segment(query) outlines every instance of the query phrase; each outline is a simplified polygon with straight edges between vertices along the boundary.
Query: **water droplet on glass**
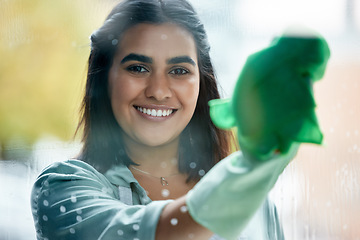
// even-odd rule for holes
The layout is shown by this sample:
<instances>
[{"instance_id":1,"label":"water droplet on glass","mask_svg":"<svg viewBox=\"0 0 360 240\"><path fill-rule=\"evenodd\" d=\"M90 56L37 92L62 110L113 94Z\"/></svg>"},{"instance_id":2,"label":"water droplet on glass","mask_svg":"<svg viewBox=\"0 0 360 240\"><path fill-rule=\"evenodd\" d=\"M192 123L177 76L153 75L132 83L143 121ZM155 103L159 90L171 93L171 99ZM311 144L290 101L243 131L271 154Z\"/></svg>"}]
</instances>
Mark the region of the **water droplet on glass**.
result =
<instances>
[{"instance_id":1,"label":"water droplet on glass","mask_svg":"<svg viewBox=\"0 0 360 240\"><path fill-rule=\"evenodd\" d=\"M49 187L49 182L47 180L43 182L43 184L45 187Z\"/></svg>"},{"instance_id":2,"label":"water droplet on glass","mask_svg":"<svg viewBox=\"0 0 360 240\"><path fill-rule=\"evenodd\" d=\"M76 210L76 213L80 215L81 213L82 215L82 211L83 210L80 209Z\"/></svg>"},{"instance_id":3,"label":"water droplet on glass","mask_svg":"<svg viewBox=\"0 0 360 240\"><path fill-rule=\"evenodd\" d=\"M203 205L202 208L202 210L207 211L209 210L209 205Z\"/></svg>"},{"instance_id":4,"label":"water droplet on glass","mask_svg":"<svg viewBox=\"0 0 360 240\"><path fill-rule=\"evenodd\" d=\"M112 45L114 45L114 46L118 44L118 40L117 39L113 39L112 41Z\"/></svg>"},{"instance_id":5,"label":"water droplet on glass","mask_svg":"<svg viewBox=\"0 0 360 240\"><path fill-rule=\"evenodd\" d=\"M60 212L65 213L66 212L66 208L64 206L60 206Z\"/></svg>"},{"instance_id":6,"label":"water droplet on glass","mask_svg":"<svg viewBox=\"0 0 360 240\"><path fill-rule=\"evenodd\" d=\"M199 175L200 176L204 176L205 174L205 172L202 168L201 171L200 169L198 173Z\"/></svg>"},{"instance_id":7,"label":"water droplet on glass","mask_svg":"<svg viewBox=\"0 0 360 240\"><path fill-rule=\"evenodd\" d=\"M77 200L76 196L72 195L71 197L71 201L72 203L76 203L77 201Z\"/></svg>"},{"instance_id":8,"label":"water droplet on glass","mask_svg":"<svg viewBox=\"0 0 360 240\"><path fill-rule=\"evenodd\" d=\"M44 191L44 196L48 197L49 195L49 191Z\"/></svg>"},{"instance_id":9,"label":"water droplet on glass","mask_svg":"<svg viewBox=\"0 0 360 240\"><path fill-rule=\"evenodd\" d=\"M82 221L82 217L78 215L76 218L77 221L80 222Z\"/></svg>"},{"instance_id":10,"label":"water droplet on glass","mask_svg":"<svg viewBox=\"0 0 360 240\"><path fill-rule=\"evenodd\" d=\"M347 224L344 224L343 226L343 230L347 230L348 227Z\"/></svg>"},{"instance_id":11,"label":"water droplet on glass","mask_svg":"<svg viewBox=\"0 0 360 240\"><path fill-rule=\"evenodd\" d=\"M165 189L164 188L161 192L161 195L164 197L168 197L170 194L169 190Z\"/></svg>"},{"instance_id":12,"label":"water droplet on glass","mask_svg":"<svg viewBox=\"0 0 360 240\"><path fill-rule=\"evenodd\" d=\"M132 240L141 240L139 238L135 238Z\"/></svg>"},{"instance_id":13,"label":"water droplet on glass","mask_svg":"<svg viewBox=\"0 0 360 240\"><path fill-rule=\"evenodd\" d=\"M140 229L140 228L138 224L134 224L133 227L134 230L137 231Z\"/></svg>"},{"instance_id":14,"label":"water droplet on glass","mask_svg":"<svg viewBox=\"0 0 360 240\"><path fill-rule=\"evenodd\" d=\"M43 203L44 206L48 206L49 204L50 203L46 200L44 200Z\"/></svg>"},{"instance_id":15,"label":"water droplet on glass","mask_svg":"<svg viewBox=\"0 0 360 240\"><path fill-rule=\"evenodd\" d=\"M190 164L190 168L194 169L195 167L196 169L196 163L195 162L191 162Z\"/></svg>"},{"instance_id":16,"label":"water droplet on glass","mask_svg":"<svg viewBox=\"0 0 360 240\"><path fill-rule=\"evenodd\" d=\"M165 34L162 34L161 37L162 40L165 40L169 37Z\"/></svg>"},{"instance_id":17,"label":"water droplet on glass","mask_svg":"<svg viewBox=\"0 0 360 240\"><path fill-rule=\"evenodd\" d=\"M114 39L114 35L113 34L109 34L108 36L108 40L113 40Z\"/></svg>"},{"instance_id":18,"label":"water droplet on glass","mask_svg":"<svg viewBox=\"0 0 360 240\"><path fill-rule=\"evenodd\" d=\"M105 187L103 187L101 191L104 193L107 193L108 191L109 190Z\"/></svg>"},{"instance_id":19,"label":"water droplet on glass","mask_svg":"<svg viewBox=\"0 0 360 240\"><path fill-rule=\"evenodd\" d=\"M176 166L178 162L177 158L172 158L171 160L171 164L174 166Z\"/></svg>"},{"instance_id":20,"label":"water droplet on glass","mask_svg":"<svg viewBox=\"0 0 360 240\"><path fill-rule=\"evenodd\" d=\"M160 164L161 168L166 168L167 167L167 163L165 162L161 162L161 166Z\"/></svg>"},{"instance_id":21,"label":"water droplet on glass","mask_svg":"<svg viewBox=\"0 0 360 240\"><path fill-rule=\"evenodd\" d=\"M121 236L123 235L123 231L119 229L117 232L118 235Z\"/></svg>"},{"instance_id":22,"label":"water droplet on glass","mask_svg":"<svg viewBox=\"0 0 360 240\"><path fill-rule=\"evenodd\" d=\"M74 228L70 228L70 230L69 230L71 234L75 234L75 229Z\"/></svg>"},{"instance_id":23,"label":"water droplet on glass","mask_svg":"<svg viewBox=\"0 0 360 240\"><path fill-rule=\"evenodd\" d=\"M170 221L171 225L175 226L176 225L178 224L178 219L176 218L172 218Z\"/></svg>"},{"instance_id":24,"label":"water droplet on glass","mask_svg":"<svg viewBox=\"0 0 360 240\"><path fill-rule=\"evenodd\" d=\"M48 221L48 217L46 215L42 215L44 216L42 217L44 221Z\"/></svg>"},{"instance_id":25,"label":"water droplet on glass","mask_svg":"<svg viewBox=\"0 0 360 240\"><path fill-rule=\"evenodd\" d=\"M183 213L187 212L187 207L185 206L181 206L180 209L181 212Z\"/></svg>"},{"instance_id":26,"label":"water droplet on glass","mask_svg":"<svg viewBox=\"0 0 360 240\"><path fill-rule=\"evenodd\" d=\"M190 233L188 236L189 239L193 239L194 238L194 234Z\"/></svg>"}]
</instances>

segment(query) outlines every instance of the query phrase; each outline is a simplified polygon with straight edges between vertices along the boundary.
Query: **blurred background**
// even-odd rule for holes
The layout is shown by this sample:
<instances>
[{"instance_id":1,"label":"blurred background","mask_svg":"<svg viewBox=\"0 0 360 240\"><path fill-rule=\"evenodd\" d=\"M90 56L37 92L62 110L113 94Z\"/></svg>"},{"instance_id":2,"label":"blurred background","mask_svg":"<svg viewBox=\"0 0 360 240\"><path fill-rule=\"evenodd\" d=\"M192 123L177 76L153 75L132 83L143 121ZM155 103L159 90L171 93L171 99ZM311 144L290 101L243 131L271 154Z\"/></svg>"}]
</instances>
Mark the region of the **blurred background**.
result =
<instances>
[{"instance_id":1,"label":"blurred background","mask_svg":"<svg viewBox=\"0 0 360 240\"><path fill-rule=\"evenodd\" d=\"M360 240L360 232L360 73L360 1L353 0L192 0L208 32L212 48L211 52L224 97L230 96L238 75L248 55L267 46L271 40L289 26L295 24L304 25L321 33L328 41L332 54L324 79L314 85L318 118L325 137L325 146L303 145L294 161L287 167L270 195L277 205L287 239ZM0 211L0 240L35 239L35 232L29 203L31 187L40 171L51 162L65 160L76 155L80 148L79 138L74 137L86 74L86 63L89 52L89 35L100 26L110 10L118 2L113 0L63 0L59 1L37 0L0 0Z\"/></svg>"}]
</instances>

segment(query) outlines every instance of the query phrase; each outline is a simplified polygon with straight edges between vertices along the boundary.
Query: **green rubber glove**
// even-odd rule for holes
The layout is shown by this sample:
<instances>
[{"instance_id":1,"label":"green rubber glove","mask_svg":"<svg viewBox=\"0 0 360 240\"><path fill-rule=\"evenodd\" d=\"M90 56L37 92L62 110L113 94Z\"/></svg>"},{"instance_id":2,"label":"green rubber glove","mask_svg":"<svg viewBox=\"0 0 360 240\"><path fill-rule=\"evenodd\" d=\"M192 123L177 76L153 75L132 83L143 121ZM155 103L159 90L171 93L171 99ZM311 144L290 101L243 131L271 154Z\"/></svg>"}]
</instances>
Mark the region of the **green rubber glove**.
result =
<instances>
[{"instance_id":1,"label":"green rubber glove","mask_svg":"<svg viewBox=\"0 0 360 240\"><path fill-rule=\"evenodd\" d=\"M294 142L303 142L321 144L323 139L314 110L316 106L312 90L312 84L323 77L330 52L328 45L322 37L315 33L308 32L304 35L299 36L293 32L288 32L273 41L269 47L250 56L247 61L238 79L232 99L219 99L210 101L210 115L215 125L223 129L238 127L238 140L242 151L249 158L260 160L270 159L276 150L286 154Z\"/></svg>"}]
</instances>

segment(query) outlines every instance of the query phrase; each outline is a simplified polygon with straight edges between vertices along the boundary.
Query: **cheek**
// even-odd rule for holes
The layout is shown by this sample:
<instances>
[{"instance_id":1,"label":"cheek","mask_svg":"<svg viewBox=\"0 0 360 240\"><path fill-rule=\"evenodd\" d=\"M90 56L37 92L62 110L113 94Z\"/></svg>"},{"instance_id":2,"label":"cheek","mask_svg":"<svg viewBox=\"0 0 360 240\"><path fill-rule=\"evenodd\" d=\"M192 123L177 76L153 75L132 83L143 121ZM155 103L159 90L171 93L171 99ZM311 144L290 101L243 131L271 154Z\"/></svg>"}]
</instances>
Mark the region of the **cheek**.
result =
<instances>
[{"instance_id":1,"label":"cheek","mask_svg":"<svg viewBox=\"0 0 360 240\"><path fill-rule=\"evenodd\" d=\"M187 82L180 87L178 88L177 95L180 98L184 105L186 105L194 110L196 105L199 94L199 81L198 79L194 79Z\"/></svg>"},{"instance_id":2,"label":"cheek","mask_svg":"<svg viewBox=\"0 0 360 240\"><path fill-rule=\"evenodd\" d=\"M129 104L132 99L137 96L142 87L143 86L139 86L136 81L118 76L119 77L115 79L111 79L109 82L109 93L113 107L118 106L125 104Z\"/></svg>"},{"instance_id":3,"label":"cheek","mask_svg":"<svg viewBox=\"0 0 360 240\"><path fill-rule=\"evenodd\" d=\"M119 80L115 80L114 82L113 80L109 86L109 93L111 100L111 104L114 112L116 112L116 110L122 103L126 101L126 96L127 96L123 91L124 87Z\"/></svg>"}]
</instances>

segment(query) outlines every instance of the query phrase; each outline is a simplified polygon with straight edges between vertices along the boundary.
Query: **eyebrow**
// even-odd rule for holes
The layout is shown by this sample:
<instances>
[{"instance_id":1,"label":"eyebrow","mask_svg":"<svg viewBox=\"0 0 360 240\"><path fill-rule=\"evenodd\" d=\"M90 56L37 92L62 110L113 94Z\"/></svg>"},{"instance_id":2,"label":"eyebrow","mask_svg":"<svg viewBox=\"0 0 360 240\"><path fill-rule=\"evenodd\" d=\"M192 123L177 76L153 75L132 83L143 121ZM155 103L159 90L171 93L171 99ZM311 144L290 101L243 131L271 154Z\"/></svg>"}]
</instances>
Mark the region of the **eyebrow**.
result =
<instances>
[{"instance_id":1,"label":"eyebrow","mask_svg":"<svg viewBox=\"0 0 360 240\"><path fill-rule=\"evenodd\" d=\"M191 57L187 56L177 56L179 57L175 57L167 60L167 63L170 64L187 63L192 64L190 65L196 66L196 63L195 62Z\"/></svg>"},{"instance_id":2,"label":"eyebrow","mask_svg":"<svg viewBox=\"0 0 360 240\"><path fill-rule=\"evenodd\" d=\"M121 64L122 64L129 61L137 61L147 63L151 63L153 62L152 58L144 55L132 53L130 53L121 60Z\"/></svg>"},{"instance_id":3,"label":"eyebrow","mask_svg":"<svg viewBox=\"0 0 360 240\"><path fill-rule=\"evenodd\" d=\"M121 64L124 64L125 62L132 61L137 61L147 63L153 63L153 59L150 57L143 55L134 53L130 53L121 60ZM194 66L196 66L196 64L194 60L190 57L185 55L186 56L179 56L171 58L167 60L167 64L171 64L188 63Z\"/></svg>"}]
</instances>

